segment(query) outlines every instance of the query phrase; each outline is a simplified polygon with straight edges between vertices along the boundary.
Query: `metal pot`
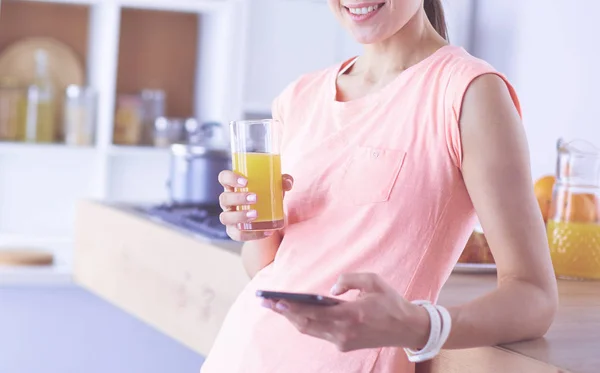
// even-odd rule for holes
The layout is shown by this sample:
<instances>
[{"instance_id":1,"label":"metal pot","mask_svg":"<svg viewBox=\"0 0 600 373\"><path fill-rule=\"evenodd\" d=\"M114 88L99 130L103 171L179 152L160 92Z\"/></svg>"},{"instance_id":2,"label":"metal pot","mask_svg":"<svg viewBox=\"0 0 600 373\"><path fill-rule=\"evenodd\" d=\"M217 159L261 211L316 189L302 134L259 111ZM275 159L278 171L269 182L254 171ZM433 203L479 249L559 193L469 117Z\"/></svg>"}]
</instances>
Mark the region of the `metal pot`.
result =
<instances>
[{"instance_id":1,"label":"metal pot","mask_svg":"<svg viewBox=\"0 0 600 373\"><path fill-rule=\"evenodd\" d=\"M231 169L231 156L229 151L222 149L212 149L204 146L183 144L175 144L171 146L170 173L168 184L169 192L171 203L178 204L217 204L219 196L223 191L223 187L218 183L218 175L222 170Z\"/></svg>"}]
</instances>

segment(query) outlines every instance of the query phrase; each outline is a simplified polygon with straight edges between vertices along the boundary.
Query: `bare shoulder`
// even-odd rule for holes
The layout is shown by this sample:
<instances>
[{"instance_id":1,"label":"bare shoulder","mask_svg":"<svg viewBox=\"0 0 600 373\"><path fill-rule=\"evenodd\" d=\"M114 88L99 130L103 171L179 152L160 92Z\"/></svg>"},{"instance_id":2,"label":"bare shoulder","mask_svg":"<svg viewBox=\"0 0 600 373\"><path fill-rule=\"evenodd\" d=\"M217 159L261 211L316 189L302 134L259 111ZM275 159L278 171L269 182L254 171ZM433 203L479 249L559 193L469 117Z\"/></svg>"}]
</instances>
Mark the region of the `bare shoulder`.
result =
<instances>
[{"instance_id":1,"label":"bare shoulder","mask_svg":"<svg viewBox=\"0 0 600 373\"><path fill-rule=\"evenodd\" d=\"M467 130L472 126L476 126L480 129L486 129L510 126L511 125L520 125L521 121L519 105L516 95L513 88L507 80L498 74L494 73L485 73L475 78L471 83L465 92L460 119L462 130Z\"/></svg>"},{"instance_id":2,"label":"bare shoulder","mask_svg":"<svg viewBox=\"0 0 600 373\"><path fill-rule=\"evenodd\" d=\"M519 175L523 180L523 184L531 182L529 174L529 154L527 141L520 114L518 101L510 83L501 76L495 73L487 73L479 76L472 81L465 94L460 119L460 126L464 157L463 172L474 172L479 173L482 169L500 171L512 170L506 180L512 180Z\"/></svg>"}]
</instances>

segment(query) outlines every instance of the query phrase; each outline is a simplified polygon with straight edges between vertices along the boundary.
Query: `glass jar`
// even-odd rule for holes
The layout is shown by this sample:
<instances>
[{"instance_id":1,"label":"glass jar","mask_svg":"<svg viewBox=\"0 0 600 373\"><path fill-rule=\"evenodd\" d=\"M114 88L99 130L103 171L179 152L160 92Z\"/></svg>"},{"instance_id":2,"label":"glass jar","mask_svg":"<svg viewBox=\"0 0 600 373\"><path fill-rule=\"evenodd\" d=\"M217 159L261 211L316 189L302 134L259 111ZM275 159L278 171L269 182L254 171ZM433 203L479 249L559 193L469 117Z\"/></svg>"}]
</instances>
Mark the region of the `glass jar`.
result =
<instances>
[{"instance_id":1,"label":"glass jar","mask_svg":"<svg viewBox=\"0 0 600 373\"><path fill-rule=\"evenodd\" d=\"M51 143L56 141L56 110L51 90L46 87L41 87L37 85L29 85L27 92L24 126L24 141L38 143Z\"/></svg>"},{"instance_id":2,"label":"glass jar","mask_svg":"<svg viewBox=\"0 0 600 373\"><path fill-rule=\"evenodd\" d=\"M165 116L165 105L166 95L164 91L160 90L145 89L140 92L140 94L142 109L142 128L141 143L144 145L151 145L154 143L155 125L157 119Z\"/></svg>"},{"instance_id":3,"label":"glass jar","mask_svg":"<svg viewBox=\"0 0 600 373\"><path fill-rule=\"evenodd\" d=\"M142 102L139 96L135 95L119 95L117 99L117 104L113 137L114 144L121 145L140 145L142 141L142 119L143 113Z\"/></svg>"},{"instance_id":4,"label":"glass jar","mask_svg":"<svg viewBox=\"0 0 600 373\"><path fill-rule=\"evenodd\" d=\"M174 118L158 117L155 121L154 137L153 142L154 146L159 147L167 147L173 144L184 142L184 129L186 120L182 118Z\"/></svg>"},{"instance_id":5,"label":"glass jar","mask_svg":"<svg viewBox=\"0 0 600 373\"><path fill-rule=\"evenodd\" d=\"M581 140L566 142L561 139L557 145L557 157L556 182L554 186L553 195L547 226L547 232L553 265L557 277L566 279L595 280L600 280L600 203L600 150L588 142Z\"/></svg>"},{"instance_id":6,"label":"glass jar","mask_svg":"<svg viewBox=\"0 0 600 373\"><path fill-rule=\"evenodd\" d=\"M25 88L19 86L14 82L8 79L2 79L0 82L0 140L5 141L15 141L19 140L19 133L23 131L21 128L24 124L24 105L27 97Z\"/></svg>"},{"instance_id":7,"label":"glass jar","mask_svg":"<svg viewBox=\"0 0 600 373\"><path fill-rule=\"evenodd\" d=\"M95 93L91 87L82 87L74 85L70 85L65 92L64 115L64 127L65 143L69 145L82 146L90 146L94 144L95 126L95 117L96 97Z\"/></svg>"}]
</instances>

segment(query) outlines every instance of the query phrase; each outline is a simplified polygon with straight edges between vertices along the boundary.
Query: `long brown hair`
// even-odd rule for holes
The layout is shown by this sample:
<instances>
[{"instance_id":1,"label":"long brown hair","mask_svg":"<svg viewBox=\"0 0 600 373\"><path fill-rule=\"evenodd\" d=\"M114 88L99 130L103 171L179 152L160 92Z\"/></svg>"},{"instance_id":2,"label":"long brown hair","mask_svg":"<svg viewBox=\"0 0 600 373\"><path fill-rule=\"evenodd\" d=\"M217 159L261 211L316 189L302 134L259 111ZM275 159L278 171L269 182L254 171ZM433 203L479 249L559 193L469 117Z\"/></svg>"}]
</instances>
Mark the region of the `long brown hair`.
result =
<instances>
[{"instance_id":1,"label":"long brown hair","mask_svg":"<svg viewBox=\"0 0 600 373\"><path fill-rule=\"evenodd\" d=\"M438 33L445 39L448 40L447 26L446 23L445 16L441 0L424 0L424 9L427 16L430 22Z\"/></svg>"}]
</instances>

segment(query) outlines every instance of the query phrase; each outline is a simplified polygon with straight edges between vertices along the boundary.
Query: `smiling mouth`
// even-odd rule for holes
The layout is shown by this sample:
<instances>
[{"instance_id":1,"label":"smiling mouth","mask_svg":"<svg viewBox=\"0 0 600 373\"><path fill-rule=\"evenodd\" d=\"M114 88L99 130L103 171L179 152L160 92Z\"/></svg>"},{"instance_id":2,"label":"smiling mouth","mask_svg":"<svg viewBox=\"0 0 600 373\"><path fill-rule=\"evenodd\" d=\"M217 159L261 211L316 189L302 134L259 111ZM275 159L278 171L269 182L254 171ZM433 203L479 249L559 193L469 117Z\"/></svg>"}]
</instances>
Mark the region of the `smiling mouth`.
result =
<instances>
[{"instance_id":1,"label":"smiling mouth","mask_svg":"<svg viewBox=\"0 0 600 373\"><path fill-rule=\"evenodd\" d=\"M344 6L344 7L351 15L356 16L362 17L367 16L373 14L380 9L386 4L384 3L379 3L381 4L376 4L365 6Z\"/></svg>"}]
</instances>

